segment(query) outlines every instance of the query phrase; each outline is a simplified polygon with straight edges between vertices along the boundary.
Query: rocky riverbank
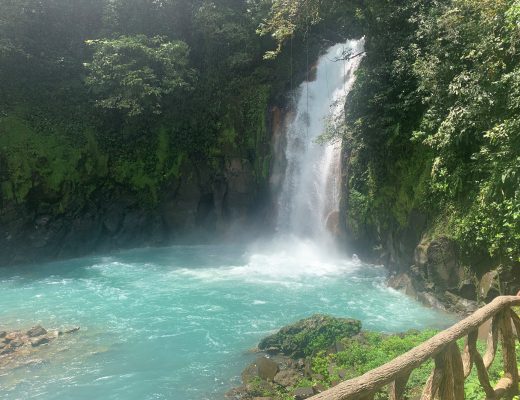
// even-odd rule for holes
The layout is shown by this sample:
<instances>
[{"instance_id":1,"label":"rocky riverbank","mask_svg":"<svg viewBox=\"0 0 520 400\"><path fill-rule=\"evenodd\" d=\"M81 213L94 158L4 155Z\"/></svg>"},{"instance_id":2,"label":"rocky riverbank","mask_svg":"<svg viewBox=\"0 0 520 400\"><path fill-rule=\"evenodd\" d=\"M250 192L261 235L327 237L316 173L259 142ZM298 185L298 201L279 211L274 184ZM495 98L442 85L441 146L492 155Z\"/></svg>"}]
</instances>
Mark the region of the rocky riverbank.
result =
<instances>
[{"instance_id":1,"label":"rocky riverbank","mask_svg":"<svg viewBox=\"0 0 520 400\"><path fill-rule=\"evenodd\" d=\"M303 400L378 366L405 352L432 336L434 331L417 332L413 331L397 335L386 335L362 330L360 321L351 319L337 318L318 314L282 328L275 334L265 338L258 344L258 357L253 363L246 367L242 374L242 385L229 391L226 396L228 400L283 400L290 399ZM426 378L430 371L431 365L426 365L423 369L419 369L418 379Z\"/></svg>"},{"instance_id":2,"label":"rocky riverbank","mask_svg":"<svg viewBox=\"0 0 520 400\"><path fill-rule=\"evenodd\" d=\"M8 367L12 363L21 357L26 356L37 350L42 346L50 344L62 335L71 334L79 331L81 327L73 327L62 331L57 329L53 330L47 330L39 324L26 331L22 330L4 331L0 331L0 368Z\"/></svg>"},{"instance_id":3,"label":"rocky riverbank","mask_svg":"<svg viewBox=\"0 0 520 400\"><path fill-rule=\"evenodd\" d=\"M455 241L446 237L439 237L435 239L423 238L410 252L408 257L394 249L391 254L381 260L387 267L391 275L387 285L401 291L426 305L461 315L469 315L482 305L489 302L499 295L514 294L520 290L518 272L502 266L491 269L484 265L479 268L469 268L462 260L459 247ZM400 242L396 247L403 249L407 248L405 242Z\"/></svg>"}]
</instances>

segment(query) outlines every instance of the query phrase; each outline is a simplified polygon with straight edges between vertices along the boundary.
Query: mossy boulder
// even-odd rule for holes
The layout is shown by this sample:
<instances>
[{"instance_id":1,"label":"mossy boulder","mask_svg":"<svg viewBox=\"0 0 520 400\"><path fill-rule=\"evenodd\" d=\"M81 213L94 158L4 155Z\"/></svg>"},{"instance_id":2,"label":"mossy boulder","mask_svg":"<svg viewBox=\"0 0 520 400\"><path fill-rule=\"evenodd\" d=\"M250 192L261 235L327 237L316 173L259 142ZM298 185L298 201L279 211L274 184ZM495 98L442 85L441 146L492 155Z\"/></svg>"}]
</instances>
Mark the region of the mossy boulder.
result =
<instances>
[{"instance_id":1,"label":"mossy boulder","mask_svg":"<svg viewBox=\"0 0 520 400\"><path fill-rule=\"evenodd\" d=\"M358 320L334 317L320 314L316 314L306 319L301 320L291 325L285 327L275 334L267 337L262 340L258 346L260 350L272 353L281 353L293 357L302 357L311 355L321 350L325 350L339 340L347 337L351 337L360 333L361 329L361 322Z\"/></svg>"}]
</instances>

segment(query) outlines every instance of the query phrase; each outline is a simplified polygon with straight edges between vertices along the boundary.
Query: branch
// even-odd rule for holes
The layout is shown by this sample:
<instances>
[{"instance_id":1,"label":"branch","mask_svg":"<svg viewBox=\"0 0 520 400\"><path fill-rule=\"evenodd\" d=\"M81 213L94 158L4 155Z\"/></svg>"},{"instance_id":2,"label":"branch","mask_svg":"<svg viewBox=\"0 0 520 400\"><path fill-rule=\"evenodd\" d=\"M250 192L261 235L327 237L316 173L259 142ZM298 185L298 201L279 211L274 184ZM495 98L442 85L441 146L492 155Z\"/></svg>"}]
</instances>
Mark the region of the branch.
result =
<instances>
[{"instance_id":1,"label":"branch","mask_svg":"<svg viewBox=\"0 0 520 400\"><path fill-rule=\"evenodd\" d=\"M348 52L342 55L342 56L336 57L330 61L334 62L345 61L349 61L353 59L361 56L366 54L366 50L361 52L354 55L350 55Z\"/></svg>"}]
</instances>

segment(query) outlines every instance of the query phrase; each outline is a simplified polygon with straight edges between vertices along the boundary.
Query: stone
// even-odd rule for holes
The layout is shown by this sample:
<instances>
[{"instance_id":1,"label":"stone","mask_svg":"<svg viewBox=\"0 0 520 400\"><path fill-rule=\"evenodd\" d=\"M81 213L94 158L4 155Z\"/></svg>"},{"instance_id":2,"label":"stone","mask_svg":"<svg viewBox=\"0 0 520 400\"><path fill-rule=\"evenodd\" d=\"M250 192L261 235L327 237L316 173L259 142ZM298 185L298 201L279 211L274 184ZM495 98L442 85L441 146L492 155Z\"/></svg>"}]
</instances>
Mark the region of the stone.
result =
<instances>
[{"instance_id":1,"label":"stone","mask_svg":"<svg viewBox=\"0 0 520 400\"><path fill-rule=\"evenodd\" d=\"M246 385L256 378L258 377L258 370L257 365L253 363L254 364L251 364L245 368L241 375L242 381L245 385Z\"/></svg>"},{"instance_id":2,"label":"stone","mask_svg":"<svg viewBox=\"0 0 520 400\"><path fill-rule=\"evenodd\" d=\"M310 377L314 380L317 381L322 381L324 380L324 376L321 374L314 374Z\"/></svg>"},{"instance_id":3,"label":"stone","mask_svg":"<svg viewBox=\"0 0 520 400\"><path fill-rule=\"evenodd\" d=\"M278 364L272 360L266 357L260 357L256 360L257 372L259 377L264 380L272 381L276 375L279 371Z\"/></svg>"},{"instance_id":4,"label":"stone","mask_svg":"<svg viewBox=\"0 0 520 400\"><path fill-rule=\"evenodd\" d=\"M345 380L347 378L348 372L346 370L342 369L339 369L337 373L339 377L343 380Z\"/></svg>"},{"instance_id":5,"label":"stone","mask_svg":"<svg viewBox=\"0 0 520 400\"><path fill-rule=\"evenodd\" d=\"M429 278L435 285L438 290L435 290L442 293L444 289L456 288L463 277L463 271L460 266L456 243L451 239L444 237L439 237L431 242L428 247L427 252L428 261L427 262L427 273Z\"/></svg>"},{"instance_id":6,"label":"stone","mask_svg":"<svg viewBox=\"0 0 520 400\"><path fill-rule=\"evenodd\" d=\"M403 274L398 274L391 277L388 281L388 286L405 294L413 298L417 298L417 292L414 287L412 280L408 274L402 273Z\"/></svg>"},{"instance_id":7,"label":"stone","mask_svg":"<svg viewBox=\"0 0 520 400\"><path fill-rule=\"evenodd\" d=\"M315 393L320 393L326 391L327 389L323 384L319 383L318 383L313 386L313 388Z\"/></svg>"},{"instance_id":8,"label":"stone","mask_svg":"<svg viewBox=\"0 0 520 400\"><path fill-rule=\"evenodd\" d=\"M421 242L415 249L414 254L414 258L415 266L419 268L420 271L424 271L426 267L428 260L427 252L428 248L428 244L424 242Z\"/></svg>"},{"instance_id":9,"label":"stone","mask_svg":"<svg viewBox=\"0 0 520 400\"><path fill-rule=\"evenodd\" d=\"M261 380L256 382L253 382L245 386L247 395L245 398L258 397L269 396L270 394L275 392L275 389L271 383L266 381Z\"/></svg>"},{"instance_id":10,"label":"stone","mask_svg":"<svg viewBox=\"0 0 520 400\"><path fill-rule=\"evenodd\" d=\"M47 334L47 332L41 325L37 325L26 332L27 336L30 337L36 337L41 336Z\"/></svg>"},{"instance_id":11,"label":"stone","mask_svg":"<svg viewBox=\"0 0 520 400\"><path fill-rule=\"evenodd\" d=\"M342 352L346 350L346 347L344 343L340 341L337 341L335 344L336 353L337 352Z\"/></svg>"},{"instance_id":12,"label":"stone","mask_svg":"<svg viewBox=\"0 0 520 400\"><path fill-rule=\"evenodd\" d=\"M464 280L460 282L458 289L458 295L463 298L469 300L476 300L477 298L477 288L473 279L465 279Z\"/></svg>"},{"instance_id":13,"label":"stone","mask_svg":"<svg viewBox=\"0 0 520 400\"><path fill-rule=\"evenodd\" d=\"M307 358L305 361L304 368L303 368L305 376L311 376L313 372L312 369L312 363L311 359Z\"/></svg>"},{"instance_id":14,"label":"stone","mask_svg":"<svg viewBox=\"0 0 520 400\"><path fill-rule=\"evenodd\" d=\"M281 386L286 387L290 387L295 385L302 377L302 375L296 371L292 369L287 369L285 370L280 371L275 375L274 380L274 382Z\"/></svg>"},{"instance_id":15,"label":"stone","mask_svg":"<svg viewBox=\"0 0 520 400\"><path fill-rule=\"evenodd\" d=\"M81 329L79 328L81 327L78 326L74 327L70 329L64 331L65 334L69 334L78 332Z\"/></svg>"},{"instance_id":16,"label":"stone","mask_svg":"<svg viewBox=\"0 0 520 400\"><path fill-rule=\"evenodd\" d=\"M478 291L478 295L479 299L488 302L494 298L500 295L499 273L495 270L492 270L483 275L480 281Z\"/></svg>"},{"instance_id":17,"label":"stone","mask_svg":"<svg viewBox=\"0 0 520 400\"><path fill-rule=\"evenodd\" d=\"M49 343L49 338L45 336L40 336L35 338L30 341L32 346L33 347L37 347L41 345Z\"/></svg>"},{"instance_id":18,"label":"stone","mask_svg":"<svg viewBox=\"0 0 520 400\"><path fill-rule=\"evenodd\" d=\"M250 399L251 397L248 392L246 387L244 386L239 386L241 387L234 388L228 391L225 395L225 399L230 400L235 400Z\"/></svg>"},{"instance_id":19,"label":"stone","mask_svg":"<svg viewBox=\"0 0 520 400\"><path fill-rule=\"evenodd\" d=\"M24 346L25 342L20 338L15 338L17 339L13 339L10 343L9 341L9 346L14 349Z\"/></svg>"},{"instance_id":20,"label":"stone","mask_svg":"<svg viewBox=\"0 0 520 400\"><path fill-rule=\"evenodd\" d=\"M464 315L469 315L473 313L479 309L478 304L473 301L465 299L450 292L446 291L444 294L444 299L446 304L449 311L459 314Z\"/></svg>"},{"instance_id":21,"label":"stone","mask_svg":"<svg viewBox=\"0 0 520 400\"><path fill-rule=\"evenodd\" d=\"M0 331L0 339L2 339L6 337L7 333L6 331Z\"/></svg>"},{"instance_id":22,"label":"stone","mask_svg":"<svg viewBox=\"0 0 520 400\"><path fill-rule=\"evenodd\" d=\"M265 349L262 351L268 354L272 355L280 353L280 349L276 347L270 347Z\"/></svg>"},{"instance_id":23,"label":"stone","mask_svg":"<svg viewBox=\"0 0 520 400\"><path fill-rule=\"evenodd\" d=\"M7 343L9 343L14 340L18 338L19 337L19 333L15 332L10 332L4 337L4 341Z\"/></svg>"},{"instance_id":24,"label":"stone","mask_svg":"<svg viewBox=\"0 0 520 400\"><path fill-rule=\"evenodd\" d=\"M0 355L6 355L11 353L15 351L15 349L14 348L10 346L7 346L2 349L0 349Z\"/></svg>"},{"instance_id":25,"label":"stone","mask_svg":"<svg viewBox=\"0 0 520 400\"><path fill-rule=\"evenodd\" d=\"M320 340L325 347L318 350L325 350L330 346L340 339L354 336L361 331L361 322L357 320L344 318L337 318L321 314L317 314L302 320L283 328L275 334L267 337L262 340L259 345L259 350L277 348L282 354L296 358L305 356L318 349L309 348L314 338L320 336Z\"/></svg>"},{"instance_id":26,"label":"stone","mask_svg":"<svg viewBox=\"0 0 520 400\"><path fill-rule=\"evenodd\" d=\"M295 400L303 400L313 396L314 395L314 391L312 387L299 387L301 388L297 388L294 392L294 396Z\"/></svg>"},{"instance_id":27,"label":"stone","mask_svg":"<svg viewBox=\"0 0 520 400\"><path fill-rule=\"evenodd\" d=\"M446 309L443 303L439 301L436 296L429 292L419 292L417 298L418 301L429 307L444 310Z\"/></svg>"}]
</instances>

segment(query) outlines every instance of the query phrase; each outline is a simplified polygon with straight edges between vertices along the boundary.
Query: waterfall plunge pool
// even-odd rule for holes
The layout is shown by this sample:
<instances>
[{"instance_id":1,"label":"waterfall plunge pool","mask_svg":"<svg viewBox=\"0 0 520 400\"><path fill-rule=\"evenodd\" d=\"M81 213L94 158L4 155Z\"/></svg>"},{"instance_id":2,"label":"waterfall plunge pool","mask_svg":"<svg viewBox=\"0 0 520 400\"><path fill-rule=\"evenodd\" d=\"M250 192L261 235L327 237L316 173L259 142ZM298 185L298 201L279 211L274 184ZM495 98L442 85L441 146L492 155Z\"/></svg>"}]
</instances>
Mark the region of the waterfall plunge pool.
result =
<instances>
[{"instance_id":1,"label":"waterfall plunge pool","mask_svg":"<svg viewBox=\"0 0 520 400\"><path fill-rule=\"evenodd\" d=\"M362 320L364 329L392 332L424 327L443 328L455 321L453 317L424 307L405 296L385 286L385 270L381 267L365 265L322 250L314 242L287 237L268 245L246 246L176 246L167 248L133 250L106 257L94 257L29 266L0 269L0 290L2 294L0 313L1 329L27 328L39 322L48 329L80 325L81 331L45 346L28 357L15 369L0 369L0 399L22 399L66 400L96 399L133 400L162 399L185 400L222 399L226 391L239 384L239 374L254 357L249 351L264 336L286 324L318 312Z\"/></svg>"}]
</instances>

